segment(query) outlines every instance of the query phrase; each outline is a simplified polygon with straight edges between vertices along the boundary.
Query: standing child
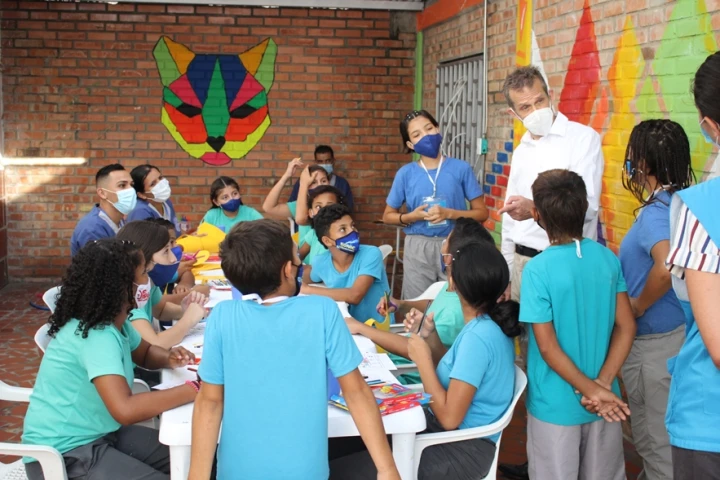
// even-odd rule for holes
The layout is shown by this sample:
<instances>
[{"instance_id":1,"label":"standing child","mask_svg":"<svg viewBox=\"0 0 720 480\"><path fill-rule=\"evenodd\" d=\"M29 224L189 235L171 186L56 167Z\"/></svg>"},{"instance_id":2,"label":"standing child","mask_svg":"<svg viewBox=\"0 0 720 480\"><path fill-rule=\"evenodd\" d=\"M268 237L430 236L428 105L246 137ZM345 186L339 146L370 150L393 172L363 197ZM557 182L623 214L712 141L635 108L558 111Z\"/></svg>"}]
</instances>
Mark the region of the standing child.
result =
<instances>
[{"instance_id":1,"label":"standing child","mask_svg":"<svg viewBox=\"0 0 720 480\"><path fill-rule=\"evenodd\" d=\"M335 303L328 299L316 296L298 297L302 267L297 250L286 227L278 221L264 220L235 226L221 245L222 268L233 286L246 294L241 301L224 302L215 307L208 322L203 359L199 371L203 384L194 409L190 479L209 479L222 422L223 427L218 450L218 478L234 478L250 480L326 480L328 476L327 369L337 378L359 431L370 452L382 479L399 479L374 397L357 368L362 358Z\"/></svg>"},{"instance_id":2,"label":"standing child","mask_svg":"<svg viewBox=\"0 0 720 480\"><path fill-rule=\"evenodd\" d=\"M352 317L363 322L369 319L374 319L380 322L384 321L385 316L380 314L375 308L380 298L390 290L381 252L376 246L361 245L358 233L348 208L344 205L334 204L323 208L312 218L316 235L328 251L314 258L308 278L313 282L323 282L327 288L302 285L303 293L310 295L323 295L349 304L349 312ZM394 314L390 314L392 324L394 321Z\"/></svg>"},{"instance_id":3,"label":"standing child","mask_svg":"<svg viewBox=\"0 0 720 480\"><path fill-rule=\"evenodd\" d=\"M622 431L620 421L630 412L622 401L616 377L631 348L636 329L619 260L610 250L583 236L583 224L588 205L586 188L581 176L568 170L549 170L540 174L531 187L534 200L533 218L548 234L551 246L529 261L524 269L521 290L520 321L531 324L528 360L528 442L529 476L534 480L582 479L625 480Z\"/></svg>"},{"instance_id":4,"label":"standing child","mask_svg":"<svg viewBox=\"0 0 720 480\"><path fill-rule=\"evenodd\" d=\"M262 219L263 215L251 207L244 205L241 198L239 184L233 179L226 176L220 176L211 185L210 197L212 205L211 209L203 217L202 222L206 222L218 228L227 233L236 224L240 222Z\"/></svg>"}]
</instances>

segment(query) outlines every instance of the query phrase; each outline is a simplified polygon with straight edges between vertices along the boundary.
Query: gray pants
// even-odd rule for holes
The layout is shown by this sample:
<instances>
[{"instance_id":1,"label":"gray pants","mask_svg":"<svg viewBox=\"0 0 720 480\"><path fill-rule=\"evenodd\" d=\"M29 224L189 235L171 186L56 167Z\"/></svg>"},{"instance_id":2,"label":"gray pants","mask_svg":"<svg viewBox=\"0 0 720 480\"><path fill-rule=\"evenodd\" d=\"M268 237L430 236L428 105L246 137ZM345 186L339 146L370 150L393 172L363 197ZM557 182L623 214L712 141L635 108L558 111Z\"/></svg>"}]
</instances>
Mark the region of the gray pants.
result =
<instances>
[{"instance_id":1,"label":"gray pants","mask_svg":"<svg viewBox=\"0 0 720 480\"><path fill-rule=\"evenodd\" d=\"M720 453L684 449L672 446L672 458L674 474L674 480L717 480L720 476Z\"/></svg>"},{"instance_id":2,"label":"gray pants","mask_svg":"<svg viewBox=\"0 0 720 480\"><path fill-rule=\"evenodd\" d=\"M440 254L444 237L429 237L421 235L407 235L404 242L402 299L412 299L422 294L429 286L438 281L447 279L446 275L442 273L441 260Z\"/></svg>"},{"instance_id":3,"label":"gray pants","mask_svg":"<svg viewBox=\"0 0 720 480\"><path fill-rule=\"evenodd\" d=\"M169 450L167 446L160 444L158 439L159 431L141 426L134 425L124 427L89 444L74 449L63 454L69 480L168 480L170 469ZM34 462L25 465L28 480L44 480L40 464Z\"/></svg>"},{"instance_id":4,"label":"gray pants","mask_svg":"<svg viewBox=\"0 0 720 480\"><path fill-rule=\"evenodd\" d=\"M639 476L638 480L673 480L672 455L665 423L665 417L668 400L671 377L667 369L667 360L678 353L685 339L684 326L667 333L638 336L635 340L630 353L622 368L622 375L632 414L630 421L632 429L633 442L638 453L642 457L644 470Z\"/></svg>"},{"instance_id":5,"label":"gray pants","mask_svg":"<svg viewBox=\"0 0 720 480\"><path fill-rule=\"evenodd\" d=\"M529 477L534 480L626 480L622 430L620 422L607 423L604 419L577 426L564 426L546 423L528 414L528 435L527 450L529 462Z\"/></svg>"}]
</instances>

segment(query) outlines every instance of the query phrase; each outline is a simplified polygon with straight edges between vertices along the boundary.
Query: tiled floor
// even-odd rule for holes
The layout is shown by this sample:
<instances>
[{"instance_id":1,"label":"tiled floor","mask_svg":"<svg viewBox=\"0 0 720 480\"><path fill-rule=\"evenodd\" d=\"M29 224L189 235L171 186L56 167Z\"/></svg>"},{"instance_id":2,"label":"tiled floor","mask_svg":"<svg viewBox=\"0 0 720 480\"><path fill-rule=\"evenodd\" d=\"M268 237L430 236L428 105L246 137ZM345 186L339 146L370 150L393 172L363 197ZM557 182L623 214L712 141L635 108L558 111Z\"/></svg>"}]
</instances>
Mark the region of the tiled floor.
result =
<instances>
[{"instance_id":1,"label":"tiled floor","mask_svg":"<svg viewBox=\"0 0 720 480\"><path fill-rule=\"evenodd\" d=\"M32 307L29 303L42 304L41 295L50 285L32 284L13 284L0 291L0 364L0 380L13 385L32 387L40 359L33 338L36 331L48 318L49 312L39 310ZM500 457L501 463L522 463L526 461L525 444L525 419L524 404L519 404L512 422L503 435ZM19 442L22 431L22 420L26 409L25 405L16 404L0 401L0 442ZM636 479L639 473L641 462L632 445L626 442L625 451L628 479ZM0 461L8 461L0 456Z\"/></svg>"}]
</instances>

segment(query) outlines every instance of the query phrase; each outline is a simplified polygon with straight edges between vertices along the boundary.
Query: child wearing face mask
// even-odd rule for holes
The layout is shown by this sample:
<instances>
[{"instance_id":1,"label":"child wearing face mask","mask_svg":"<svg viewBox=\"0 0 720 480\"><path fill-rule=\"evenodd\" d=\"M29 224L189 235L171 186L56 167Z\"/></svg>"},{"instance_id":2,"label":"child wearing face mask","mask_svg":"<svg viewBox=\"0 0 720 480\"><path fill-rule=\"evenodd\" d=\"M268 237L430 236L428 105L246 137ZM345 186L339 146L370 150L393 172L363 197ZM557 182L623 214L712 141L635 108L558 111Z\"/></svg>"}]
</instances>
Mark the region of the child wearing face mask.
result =
<instances>
[{"instance_id":1,"label":"child wearing face mask","mask_svg":"<svg viewBox=\"0 0 720 480\"><path fill-rule=\"evenodd\" d=\"M261 219L264 217L257 210L243 204L240 194L240 189L238 183L232 178L225 176L220 176L212 183L210 195L212 206L202 219L202 222L206 222L228 233L234 225L241 222Z\"/></svg>"},{"instance_id":2,"label":"child wearing face mask","mask_svg":"<svg viewBox=\"0 0 720 480\"><path fill-rule=\"evenodd\" d=\"M346 205L345 199L340 191L335 187L328 185L321 185L311 190L307 197L307 208L303 209L311 222L315 215L324 207L329 205L338 204ZM311 228L306 231L304 236L300 238L300 243L299 254L304 263L309 265L316 256L327 251L316 234L314 229ZM302 208L298 208L298 214Z\"/></svg>"},{"instance_id":3,"label":"child wearing face mask","mask_svg":"<svg viewBox=\"0 0 720 480\"><path fill-rule=\"evenodd\" d=\"M135 167L130 173L133 180L133 186L137 194L137 204L127 217L127 221L131 221L144 220L148 218L162 218L172 223L177 236L180 234L180 224L175 211L172 201L170 200L171 192L170 184L157 167L147 164Z\"/></svg>"},{"instance_id":4,"label":"child wearing face mask","mask_svg":"<svg viewBox=\"0 0 720 480\"><path fill-rule=\"evenodd\" d=\"M303 285L302 294L327 296L349 304L349 312L352 317L364 322L370 318L383 323L385 316L375 310L379 300L390 289L381 252L376 246L360 245L359 236L348 208L340 204L333 204L320 209L313 219L315 233L322 244L328 251L316 256L313 260L310 271L306 276L307 280L314 282L323 282L327 288ZM392 324L394 322L394 314L390 314Z\"/></svg>"},{"instance_id":5,"label":"child wearing face mask","mask_svg":"<svg viewBox=\"0 0 720 480\"><path fill-rule=\"evenodd\" d=\"M190 329L203 319L206 313L203 306L207 301L207 297L200 292L192 291L184 297L179 305L162 296L162 292L156 285L168 284L177 271L179 264L176 254L172 249L168 233L165 228L147 221L128 222L118 233L117 238L130 241L137 245L143 252L146 264L145 271L137 273L134 282L136 288L133 308L130 313L129 320L143 339L152 344L169 348L180 343ZM161 332L159 322L173 321L177 320L174 326Z\"/></svg>"}]
</instances>

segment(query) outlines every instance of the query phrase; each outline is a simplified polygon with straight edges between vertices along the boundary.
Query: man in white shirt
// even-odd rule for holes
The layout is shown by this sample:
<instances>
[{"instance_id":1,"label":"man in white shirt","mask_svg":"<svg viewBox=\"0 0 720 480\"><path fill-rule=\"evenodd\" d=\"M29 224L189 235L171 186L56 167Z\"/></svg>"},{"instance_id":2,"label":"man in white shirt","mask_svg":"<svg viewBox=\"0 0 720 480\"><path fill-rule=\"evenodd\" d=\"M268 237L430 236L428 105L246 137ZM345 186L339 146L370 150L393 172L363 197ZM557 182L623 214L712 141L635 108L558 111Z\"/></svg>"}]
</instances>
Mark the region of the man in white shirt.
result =
<instances>
[{"instance_id":1,"label":"man in white shirt","mask_svg":"<svg viewBox=\"0 0 720 480\"><path fill-rule=\"evenodd\" d=\"M506 78L503 91L509 106L508 113L521 121L527 129L513 155L505 202L499 213L503 214L501 250L510 269L511 281L502 299L520 301L520 288L523 269L528 261L550 245L546 232L534 221L531 213L533 205L531 186L540 173L554 169L565 169L573 171L582 177L586 185L589 206L586 213L583 234L586 238L597 239L598 214L604 164L600 136L591 128L569 120L566 116L554 109L547 85L540 71L534 66L520 67ZM529 479L527 464L521 465L500 465L500 469L508 479ZM524 334L520 341L521 351L521 363L525 363L527 356L527 338Z\"/></svg>"}]
</instances>

